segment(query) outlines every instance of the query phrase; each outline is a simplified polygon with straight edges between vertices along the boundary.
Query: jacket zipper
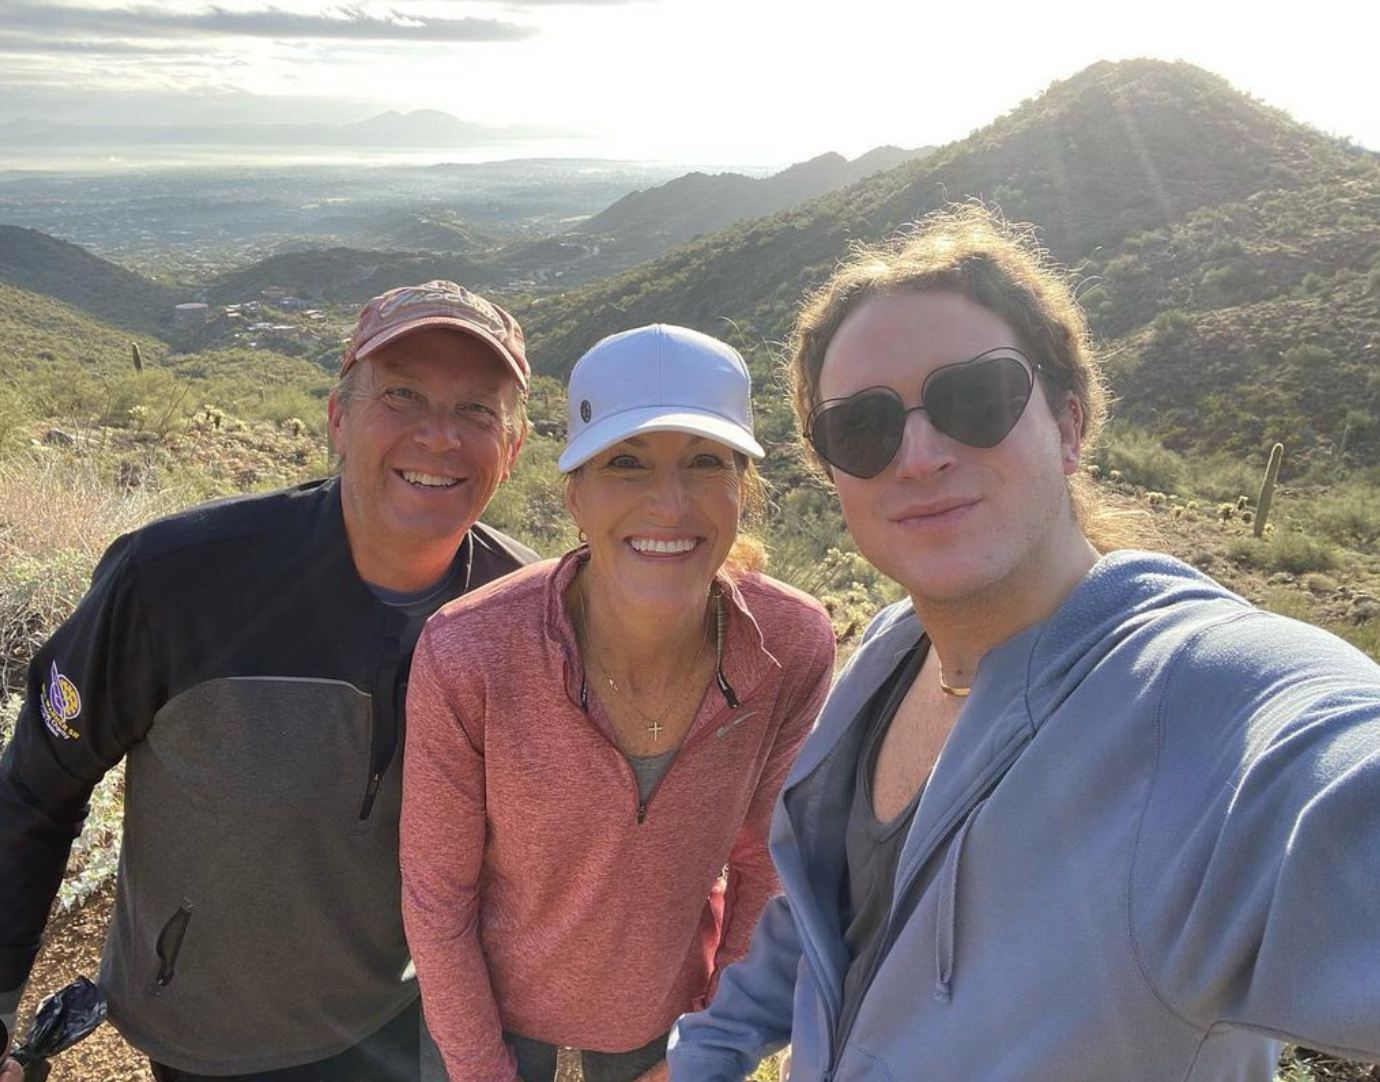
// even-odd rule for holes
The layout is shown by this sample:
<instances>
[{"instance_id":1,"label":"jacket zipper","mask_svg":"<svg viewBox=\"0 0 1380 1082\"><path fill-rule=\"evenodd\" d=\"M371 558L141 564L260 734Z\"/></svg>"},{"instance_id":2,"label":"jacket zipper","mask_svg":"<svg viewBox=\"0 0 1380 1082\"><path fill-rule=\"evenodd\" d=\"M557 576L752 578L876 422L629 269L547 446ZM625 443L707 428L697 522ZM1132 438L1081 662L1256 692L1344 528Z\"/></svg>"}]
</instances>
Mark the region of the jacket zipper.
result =
<instances>
[{"instance_id":1,"label":"jacket zipper","mask_svg":"<svg viewBox=\"0 0 1380 1082\"><path fill-rule=\"evenodd\" d=\"M371 690L371 732L370 771L358 817L361 822L369 819L384 776L395 757L408 684L407 675L410 659L401 657L399 633L395 629L386 633L380 646L379 662Z\"/></svg>"},{"instance_id":2,"label":"jacket zipper","mask_svg":"<svg viewBox=\"0 0 1380 1082\"><path fill-rule=\"evenodd\" d=\"M951 817L917 863L909 880L902 885L899 895L900 903L891 906L883 936L883 947L873 958L862 986L864 1000L880 966L893 948L908 915L912 913L919 900L911 897L922 877L921 873L935 853L945 842L953 838L971 813L989 797L1029 743L1030 733L1025 733L1010 744L1002 758L989 769L982 783ZM830 1082L836 1072L843 1049L861 1011L861 1004L844 1027L842 1018L837 1020L827 1068L820 1082ZM894 919L900 913L903 919L899 922Z\"/></svg>"},{"instance_id":3,"label":"jacket zipper","mask_svg":"<svg viewBox=\"0 0 1380 1082\"><path fill-rule=\"evenodd\" d=\"M742 703L751 699L766 680L766 676L744 696L739 697L720 671L716 671L715 678L716 687L725 701L725 708L714 715L700 730L683 743L654 791L646 800L642 799L635 774L626 757L610 742L605 734L595 726L596 730L618 755L631 782L635 800L635 825L642 825L645 821L651 802L669 774L673 770L686 750L718 730L722 717L740 708ZM579 694L579 705L589 723L588 686L582 676ZM570 657L567 653L566 664L571 665Z\"/></svg>"}]
</instances>

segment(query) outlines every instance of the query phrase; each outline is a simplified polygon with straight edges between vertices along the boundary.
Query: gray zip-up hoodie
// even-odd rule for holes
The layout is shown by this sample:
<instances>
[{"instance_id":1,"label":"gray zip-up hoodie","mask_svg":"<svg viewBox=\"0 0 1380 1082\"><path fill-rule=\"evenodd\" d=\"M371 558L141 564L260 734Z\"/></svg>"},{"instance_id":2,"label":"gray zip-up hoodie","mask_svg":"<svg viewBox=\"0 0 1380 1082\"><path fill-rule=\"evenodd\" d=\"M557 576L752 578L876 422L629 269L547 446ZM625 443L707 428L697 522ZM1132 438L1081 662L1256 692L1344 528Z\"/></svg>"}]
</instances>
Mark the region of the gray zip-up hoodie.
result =
<instances>
[{"instance_id":1,"label":"gray zip-up hoodie","mask_svg":"<svg viewBox=\"0 0 1380 1082\"><path fill-rule=\"evenodd\" d=\"M1356 1059L1380 1059L1380 667L1328 633L1259 611L1190 568L1167 557L1127 552L1101 559L1053 616L992 650L924 789L900 858L886 952L848 1033L838 1031L846 963L840 907L846 821L860 734L857 711L922 632L908 602L882 612L842 676L787 782L774 817L771 847L786 892L765 913L747 959L727 970L709 1010L681 1019L670 1055L673 1082L742 1079L765 1051L792 1042L792 1082L905 1080L1269 1080L1283 1040L1297 1040Z\"/></svg>"}]
</instances>

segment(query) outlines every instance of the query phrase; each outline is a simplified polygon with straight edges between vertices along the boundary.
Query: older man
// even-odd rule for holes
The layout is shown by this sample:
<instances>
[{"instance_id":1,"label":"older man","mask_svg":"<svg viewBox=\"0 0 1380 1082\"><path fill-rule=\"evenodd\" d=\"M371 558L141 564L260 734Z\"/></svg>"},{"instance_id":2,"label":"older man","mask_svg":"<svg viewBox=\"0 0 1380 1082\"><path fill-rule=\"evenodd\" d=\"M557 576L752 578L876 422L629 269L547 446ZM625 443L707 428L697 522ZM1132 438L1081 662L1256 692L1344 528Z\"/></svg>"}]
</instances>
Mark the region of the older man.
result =
<instances>
[{"instance_id":1,"label":"older man","mask_svg":"<svg viewBox=\"0 0 1380 1082\"><path fill-rule=\"evenodd\" d=\"M519 325L507 312L452 282L436 281L376 296L361 312L329 403L329 432L341 462L339 476L279 492L210 504L155 523L115 541L98 566L88 596L36 655L16 734L0 763L0 1013L12 1018L93 785L120 759L127 760L124 834L115 910L101 971L112 1018L130 1042L148 1055L160 1082L215 1076L278 1082L416 1078L419 1040L417 990L401 925L397 844L403 703L410 652L426 616L447 601L531 561L535 553L476 521L523 445L529 368Z\"/></svg>"},{"instance_id":2,"label":"older man","mask_svg":"<svg viewBox=\"0 0 1380 1082\"><path fill-rule=\"evenodd\" d=\"M849 531L862 553L910 595L878 616L833 691L778 801L770 843L785 893L762 917L749 957L726 971L708 1011L681 1019L669 1058L675 1082L738 1082L768 1049L792 1043L791 1082L1269 1081L1283 1041L1296 1040L1352 1058L1380 1059L1380 667L1330 634L1263 612L1171 557L1126 549L1115 517L1098 509L1078 470L1084 442L1095 432L1105 404L1082 318L1068 289L1021 234L974 207L929 219L894 245L863 253L839 270L799 318L793 361L797 412L817 460L832 478Z\"/></svg>"}]
</instances>

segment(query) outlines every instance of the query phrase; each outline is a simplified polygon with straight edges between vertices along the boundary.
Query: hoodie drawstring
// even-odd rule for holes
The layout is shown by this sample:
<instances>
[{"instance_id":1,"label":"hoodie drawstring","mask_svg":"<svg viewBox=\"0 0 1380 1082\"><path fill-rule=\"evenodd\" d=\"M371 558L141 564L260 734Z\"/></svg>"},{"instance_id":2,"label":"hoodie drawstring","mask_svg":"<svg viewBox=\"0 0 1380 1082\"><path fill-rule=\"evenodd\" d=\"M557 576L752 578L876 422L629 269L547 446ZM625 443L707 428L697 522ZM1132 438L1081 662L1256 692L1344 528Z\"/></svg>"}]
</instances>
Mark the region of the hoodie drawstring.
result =
<instances>
[{"instance_id":1,"label":"hoodie drawstring","mask_svg":"<svg viewBox=\"0 0 1380 1082\"><path fill-rule=\"evenodd\" d=\"M959 867L966 836L986 800L976 804L968 814L950 846L940 873L940 892L936 915L936 927L935 932L937 977L934 989L934 999L940 1003L948 1003L951 998L951 985L954 968Z\"/></svg>"}]
</instances>

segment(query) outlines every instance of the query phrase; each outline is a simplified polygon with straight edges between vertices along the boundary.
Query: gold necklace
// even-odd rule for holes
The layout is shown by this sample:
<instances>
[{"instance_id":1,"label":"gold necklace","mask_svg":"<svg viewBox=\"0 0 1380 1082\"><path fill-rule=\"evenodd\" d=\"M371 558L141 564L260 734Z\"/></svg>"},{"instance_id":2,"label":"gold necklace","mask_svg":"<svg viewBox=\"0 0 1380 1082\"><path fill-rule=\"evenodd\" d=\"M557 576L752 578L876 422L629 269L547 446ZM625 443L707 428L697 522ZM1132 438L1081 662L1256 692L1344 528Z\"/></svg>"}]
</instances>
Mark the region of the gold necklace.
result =
<instances>
[{"instance_id":1,"label":"gold necklace","mask_svg":"<svg viewBox=\"0 0 1380 1082\"><path fill-rule=\"evenodd\" d=\"M938 670L938 676L939 686L942 693L948 696L959 697L967 697L971 691L971 686L959 686L949 685L945 680L941 664Z\"/></svg>"},{"instance_id":2,"label":"gold necklace","mask_svg":"<svg viewBox=\"0 0 1380 1082\"><path fill-rule=\"evenodd\" d=\"M621 689L601 656L590 635L583 579L578 592L581 628L585 643L607 686L625 700L646 723L646 729L651 735L653 742L657 742L665 727L662 723L682 697L702 658L706 643L706 636L701 634L699 647L680 684L658 716L645 711L630 690L626 692Z\"/></svg>"}]
</instances>

